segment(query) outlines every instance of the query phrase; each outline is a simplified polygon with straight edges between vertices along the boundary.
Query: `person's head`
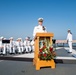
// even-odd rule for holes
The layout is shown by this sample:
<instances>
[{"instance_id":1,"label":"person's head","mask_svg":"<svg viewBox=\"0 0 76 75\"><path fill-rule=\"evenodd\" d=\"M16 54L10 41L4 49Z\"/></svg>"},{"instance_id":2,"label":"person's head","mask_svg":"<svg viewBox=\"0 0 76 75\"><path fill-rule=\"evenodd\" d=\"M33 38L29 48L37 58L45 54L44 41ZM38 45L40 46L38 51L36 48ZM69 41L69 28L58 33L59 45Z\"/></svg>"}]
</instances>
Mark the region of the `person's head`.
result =
<instances>
[{"instance_id":1,"label":"person's head","mask_svg":"<svg viewBox=\"0 0 76 75\"><path fill-rule=\"evenodd\" d=\"M18 42L18 39L15 40Z\"/></svg>"},{"instance_id":2,"label":"person's head","mask_svg":"<svg viewBox=\"0 0 76 75\"><path fill-rule=\"evenodd\" d=\"M71 34L72 34L70 29L69 28L67 32Z\"/></svg>"},{"instance_id":3,"label":"person's head","mask_svg":"<svg viewBox=\"0 0 76 75\"><path fill-rule=\"evenodd\" d=\"M20 43L22 40L22 38L19 38Z\"/></svg>"},{"instance_id":4,"label":"person's head","mask_svg":"<svg viewBox=\"0 0 76 75\"><path fill-rule=\"evenodd\" d=\"M4 39L3 35L2 37L0 37L1 40L5 40Z\"/></svg>"},{"instance_id":5,"label":"person's head","mask_svg":"<svg viewBox=\"0 0 76 75\"><path fill-rule=\"evenodd\" d=\"M25 39L27 42L29 40L27 36Z\"/></svg>"},{"instance_id":6,"label":"person's head","mask_svg":"<svg viewBox=\"0 0 76 75\"><path fill-rule=\"evenodd\" d=\"M9 41L13 41L13 37L8 38L11 40Z\"/></svg>"},{"instance_id":7,"label":"person's head","mask_svg":"<svg viewBox=\"0 0 76 75\"><path fill-rule=\"evenodd\" d=\"M43 18L38 18L38 24L41 25L43 24Z\"/></svg>"},{"instance_id":8,"label":"person's head","mask_svg":"<svg viewBox=\"0 0 76 75\"><path fill-rule=\"evenodd\" d=\"M67 32L70 33L71 31L69 28Z\"/></svg>"},{"instance_id":9,"label":"person's head","mask_svg":"<svg viewBox=\"0 0 76 75\"><path fill-rule=\"evenodd\" d=\"M17 41L20 42L21 42L21 38L18 38Z\"/></svg>"},{"instance_id":10,"label":"person's head","mask_svg":"<svg viewBox=\"0 0 76 75\"><path fill-rule=\"evenodd\" d=\"M28 35L28 40L30 40L30 37Z\"/></svg>"}]
</instances>

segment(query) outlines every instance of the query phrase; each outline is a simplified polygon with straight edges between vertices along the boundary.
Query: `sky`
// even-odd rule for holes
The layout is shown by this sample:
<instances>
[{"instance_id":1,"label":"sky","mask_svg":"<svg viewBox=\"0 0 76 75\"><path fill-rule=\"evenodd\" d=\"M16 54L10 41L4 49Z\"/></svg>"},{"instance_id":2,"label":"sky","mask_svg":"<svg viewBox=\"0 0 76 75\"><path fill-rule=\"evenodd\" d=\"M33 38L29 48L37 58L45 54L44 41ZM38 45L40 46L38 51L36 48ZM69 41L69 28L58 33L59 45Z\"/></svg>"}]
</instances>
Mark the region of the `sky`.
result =
<instances>
[{"instance_id":1,"label":"sky","mask_svg":"<svg viewBox=\"0 0 76 75\"><path fill-rule=\"evenodd\" d=\"M31 37L32 39L33 35L33 31L34 27L38 25L38 18L42 17L44 20L43 24L47 29L48 32L50 32L54 33L54 38L57 39L66 39L67 35L67 30L70 29L73 35L73 39L76 39L76 0L0 0L0 36L4 36L6 38L14 37L15 39L19 38L23 38L23 39L27 36Z\"/></svg>"}]
</instances>

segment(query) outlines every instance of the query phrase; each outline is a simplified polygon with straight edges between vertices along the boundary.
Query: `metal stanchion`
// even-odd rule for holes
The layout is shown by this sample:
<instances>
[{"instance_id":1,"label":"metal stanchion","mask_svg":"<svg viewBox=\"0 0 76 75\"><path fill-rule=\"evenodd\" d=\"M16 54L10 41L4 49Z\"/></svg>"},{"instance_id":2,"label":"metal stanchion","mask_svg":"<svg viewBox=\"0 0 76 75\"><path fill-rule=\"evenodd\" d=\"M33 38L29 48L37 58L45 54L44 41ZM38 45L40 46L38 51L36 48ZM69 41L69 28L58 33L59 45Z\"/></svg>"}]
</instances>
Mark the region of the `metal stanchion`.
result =
<instances>
[{"instance_id":1,"label":"metal stanchion","mask_svg":"<svg viewBox=\"0 0 76 75\"><path fill-rule=\"evenodd\" d=\"M56 51L56 39L52 39L53 45L53 46L55 49Z\"/></svg>"}]
</instances>

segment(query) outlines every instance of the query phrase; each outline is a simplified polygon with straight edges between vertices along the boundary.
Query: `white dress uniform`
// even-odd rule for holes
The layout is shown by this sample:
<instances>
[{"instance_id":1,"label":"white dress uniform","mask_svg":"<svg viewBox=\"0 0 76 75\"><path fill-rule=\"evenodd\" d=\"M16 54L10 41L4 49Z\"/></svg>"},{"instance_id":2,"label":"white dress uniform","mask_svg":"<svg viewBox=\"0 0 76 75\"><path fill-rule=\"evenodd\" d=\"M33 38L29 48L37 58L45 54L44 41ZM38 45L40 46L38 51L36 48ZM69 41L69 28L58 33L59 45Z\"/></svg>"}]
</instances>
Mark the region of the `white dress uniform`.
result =
<instances>
[{"instance_id":1,"label":"white dress uniform","mask_svg":"<svg viewBox=\"0 0 76 75\"><path fill-rule=\"evenodd\" d=\"M2 42L0 39L0 54L2 54L3 47Z\"/></svg>"},{"instance_id":2,"label":"white dress uniform","mask_svg":"<svg viewBox=\"0 0 76 75\"><path fill-rule=\"evenodd\" d=\"M7 45L5 44L3 44L3 54L6 54L6 49Z\"/></svg>"},{"instance_id":3,"label":"white dress uniform","mask_svg":"<svg viewBox=\"0 0 76 75\"><path fill-rule=\"evenodd\" d=\"M46 27L45 27L42 25L37 25L39 26L35 26L33 32L33 39L35 37L36 33L43 33L47 32ZM39 22L43 22L43 18L39 18L38 21ZM34 41L32 41L33 47L34 50ZM43 27L44 27L44 28L43 29Z\"/></svg>"},{"instance_id":4,"label":"white dress uniform","mask_svg":"<svg viewBox=\"0 0 76 75\"><path fill-rule=\"evenodd\" d=\"M15 41L10 41L9 48L9 52L11 53L15 53L15 45L16 45Z\"/></svg>"},{"instance_id":5,"label":"white dress uniform","mask_svg":"<svg viewBox=\"0 0 76 75\"><path fill-rule=\"evenodd\" d=\"M39 25L35 27L33 33L33 39L35 37L36 33L43 33L47 32L45 28L45 30L43 30L43 26ZM34 52L34 39L32 42L33 45L32 46Z\"/></svg>"},{"instance_id":6,"label":"white dress uniform","mask_svg":"<svg viewBox=\"0 0 76 75\"><path fill-rule=\"evenodd\" d=\"M45 30L47 29L43 30L43 26L39 25L37 26L35 26L34 29L33 33L33 37L35 37L36 33L48 32Z\"/></svg>"},{"instance_id":7,"label":"white dress uniform","mask_svg":"<svg viewBox=\"0 0 76 75\"><path fill-rule=\"evenodd\" d=\"M31 42L29 40L25 40L24 42L24 46L26 50L26 52L31 52Z\"/></svg>"},{"instance_id":8,"label":"white dress uniform","mask_svg":"<svg viewBox=\"0 0 76 75\"><path fill-rule=\"evenodd\" d=\"M32 40L31 43L32 51L34 51L34 40Z\"/></svg>"},{"instance_id":9,"label":"white dress uniform","mask_svg":"<svg viewBox=\"0 0 76 75\"><path fill-rule=\"evenodd\" d=\"M67 36L68 43L69 47L69 52L72 52L72 34L69 32Z\"/></svg>"},{"instance_id":10,"label":"white dress uniform","mask_svg":"<svg viewBox=\"0 0 76 75\"><path fill-rule=\"evenodd\" d=\"M17 41L16 44L18 51L18 53L22 53L24 50L23 46L23 42L21 41Z\"/></svg>"},{"instance_id":11,"label":"white dress uniform","mask_svg":"<svg viewBox=\"0 0 76 75\"><path fill-rule=\"evenodd\" d=\"M3 44L2 41L4 38L2 37L0 37L0 48L2 51L1 55L2 53L3 55L6 54L6 44Z\"/></svg>"},{"instance_id":12,"label":"white dress uniform","mask_svg":"<svg viewBox=\"0 0 76 75\"><path fill-rule=\"evenodd\" d=\"M22 40L21 43L21 48L20 46L21 50L22 54L24 51L24 46L23 48L24 45Z\"/></svg>"},{"instance_id":13,"label":"white dress uniform","mask_svg":"<svg viewBox=\"0 0 76 75\"><path fill-rule=\"evenodd\" d=\"M15 45L16 45L14 40L13 42L13 37L11 37L9 38L10 42L11 43L7 44L7 49L10 54L13 53L15 53Z\"/></svg>"}]
</instances>

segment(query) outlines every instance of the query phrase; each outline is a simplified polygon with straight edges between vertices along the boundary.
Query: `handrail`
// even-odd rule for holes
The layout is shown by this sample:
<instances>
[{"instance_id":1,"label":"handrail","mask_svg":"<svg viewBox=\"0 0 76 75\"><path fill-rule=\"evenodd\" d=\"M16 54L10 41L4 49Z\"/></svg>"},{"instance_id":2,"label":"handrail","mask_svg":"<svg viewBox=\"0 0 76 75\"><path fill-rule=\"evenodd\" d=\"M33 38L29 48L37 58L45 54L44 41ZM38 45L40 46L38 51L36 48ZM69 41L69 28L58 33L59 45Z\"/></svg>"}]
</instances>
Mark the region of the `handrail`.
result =
<instances>
[{"instance_id":1,"label":"handrail","mask_svg":"<svg viewBox=\"0 0 76 75\"><path fill-rule=\"evenodd\" d=\"M67 43L67 40L56 40L56 43ZM72 43L76 43L76 40L73 40Z\"/></svg>"}]
</instances>

